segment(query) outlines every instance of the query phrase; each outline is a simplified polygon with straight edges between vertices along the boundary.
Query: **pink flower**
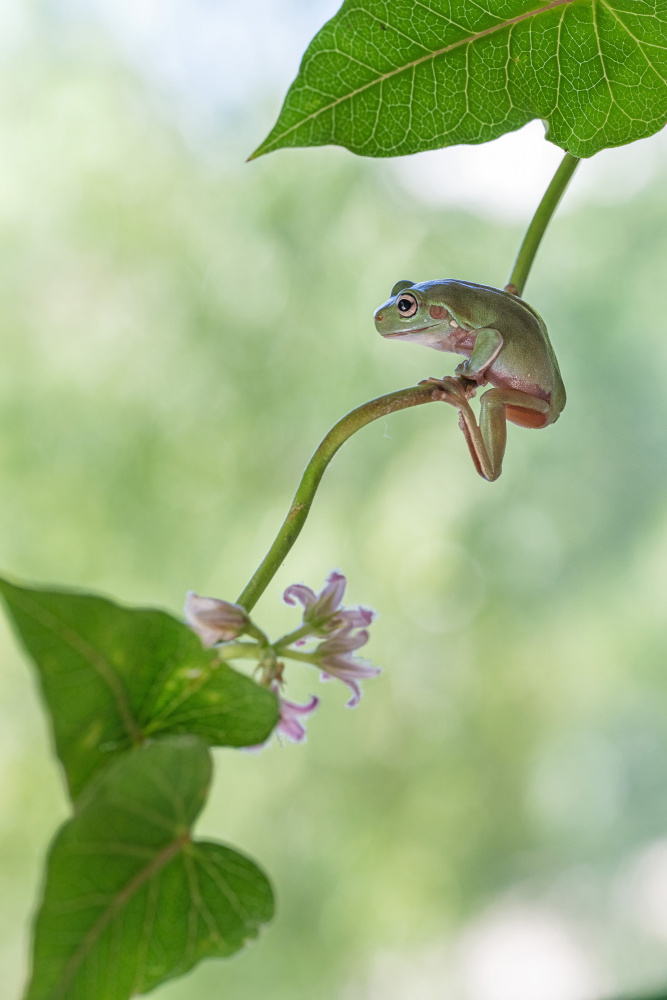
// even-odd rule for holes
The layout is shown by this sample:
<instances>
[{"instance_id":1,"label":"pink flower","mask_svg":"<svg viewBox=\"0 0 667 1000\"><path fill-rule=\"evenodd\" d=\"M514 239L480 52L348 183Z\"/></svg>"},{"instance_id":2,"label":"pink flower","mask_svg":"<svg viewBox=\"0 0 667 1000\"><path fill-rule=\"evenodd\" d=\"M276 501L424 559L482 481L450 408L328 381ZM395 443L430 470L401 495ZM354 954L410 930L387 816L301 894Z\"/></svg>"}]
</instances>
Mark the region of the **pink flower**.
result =
<instances>
[{"instance_id":1,"label":"pink flower","mask_svg":"<svg viewBox=\"0 0 667 1000\"><path fill-rule=\"evenodd\" d=\"M379 668L372 666L369 662L350 655L352 651L361 647L369 640L368 630L363 629L353 634L348 630L341 630L328 638L316 648L317 661L323 672L322 680L327 680L336 677L348 686L353 693L346 706L352 708L359 704L362 693L358 681L363 678L376 676L381 672Z\"/></svg>"},{"instance_id":2,"label":"pink flower","mask_svg":"<svg viewBox=\"0 0 667 1000\"><path fill-rule=\"evenodd\" d=\"M237 638L244 630L249 621L247 613L241 606L214 598L201 596L191 591L187 594L184 610L186 622L201 639L204 647L210 647L219 642L225 642Z\"/></svg>"},{"instance_id":3,"label":"pink flower","mask_svg":"<svg viewBox=\"0 0 667 1000\"><path fill-rule=\"evenodd\" d=\"M277 727L277 731L284 734L289 740L296 743L305 741L306 735L306 730L299 717L308 715L315 711L319 703L319 698L313 696L308 704L300 705L291 702L278 695L279 701L280 718Z\"/></svg>"},{"instance_id":4,"label":"pink flower","mask_svg":"<svg viewBox=\"0 0 667 1000\"><path fill-rule=\"evenodd\" d=\"M334 570L327 579L326 585L318 595L310 588L302 584L293 584L284 591L284 601L291 605L295 605L297 601L301 603L305 609L304 620L312 620L313 618L330 616L338 610L346 587L346 577Z\"/></svg>"},{"instance_id":5,"label":"pink flower","mask_svg":"<svg viewBox=\"0 0 667 1000\"><path fill-rule=\"evenodd\" d=\"M273 681L270 686L271 691L277 696L279 704L279 719L275 731L283 734L292 742L297 743L304 742L306 738L305 726L299 717L311 715L319 704L319 698L312 696L310 702L304 705L298 705L283 698L280 693L280 685L279 681ZM271 740L271 735L264 743L245 748L251 752L257 752L265 748Z\"/></svg>"},{"instance_id":6,"label":"pink flower","mask_svg":"<svg viewBox=\"0 0 667 1000\"><path fill-rule=\"evenodd\" d=\"M302 584L294 584L286 589L283 596L286 603L293 605L298 601L304 607L303 622L311 625L313 634L325 635L343 629L347 630L369 625L375 614L368 608L345 609L340 605L346 588L346 577L334 570L327 579L325 586L317 596L312 589Z\"/></svg>"}]
</instances>

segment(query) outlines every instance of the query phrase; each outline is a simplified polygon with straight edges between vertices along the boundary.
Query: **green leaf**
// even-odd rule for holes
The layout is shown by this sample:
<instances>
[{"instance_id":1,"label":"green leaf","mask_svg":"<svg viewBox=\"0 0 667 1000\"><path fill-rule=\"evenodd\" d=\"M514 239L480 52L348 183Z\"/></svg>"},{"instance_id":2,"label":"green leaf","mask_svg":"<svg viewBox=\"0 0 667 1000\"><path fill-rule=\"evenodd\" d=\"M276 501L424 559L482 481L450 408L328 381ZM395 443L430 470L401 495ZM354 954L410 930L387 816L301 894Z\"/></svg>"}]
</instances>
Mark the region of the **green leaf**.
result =
<instances>
[{"instance_id":1,"label":"green leaf","mask_svg":"<svg viewBox=\"0 0 667 1000\"><path fill-rule=\"evenodd\" d=\"M253 862L225 845L190 840L190 829L205 800L211 773L210 755L205 744L195 737L180 736L158 740L130 752L105 770L83 795L77 815L61 828L50 851L43 902L36 919L33 970L25 1000L124 1000L184 973L204 957L227 956L239 950L274 913L273 894L268 880Z\"/></svg>"},{"instance_id":2,"label":"green leaf","mask_svg":"<svg viewBox=\"0 0 667 1000\"><path fill-rule=\"evenodd\" d=\"M483 4L462 0L345 0L339 12L325 25L307 49L298 74L287 95L278 122L253 157L287 146L341 145L358 154L376 157L402 155L454 144L486 142L539 117L548 124L547 138L576 156L587 157L606 147L621 145L657 132L667 122L667 3L663 0L557 0L545 6L522 0L490 0Z\"/></svg>"},{"instance_id":3,"label":"green leaf","mask_svg":"<svg viewBox=\"0 0 667 1000\"><path fill-rule=\"evenodd\" d=\"M193 733L216 745L249 746L264 742L278 721L278 701L271 692L217 660L214 651L204 649L199 638L185 625L162 611L121 607L107 599L72 592L25 589L0 579L0 591L22 640L38 668L44 696L52 716L57 752L64 766L72 798L76 798L90 779L116 755L156 733Z\"/></svg>"}]
</instances>

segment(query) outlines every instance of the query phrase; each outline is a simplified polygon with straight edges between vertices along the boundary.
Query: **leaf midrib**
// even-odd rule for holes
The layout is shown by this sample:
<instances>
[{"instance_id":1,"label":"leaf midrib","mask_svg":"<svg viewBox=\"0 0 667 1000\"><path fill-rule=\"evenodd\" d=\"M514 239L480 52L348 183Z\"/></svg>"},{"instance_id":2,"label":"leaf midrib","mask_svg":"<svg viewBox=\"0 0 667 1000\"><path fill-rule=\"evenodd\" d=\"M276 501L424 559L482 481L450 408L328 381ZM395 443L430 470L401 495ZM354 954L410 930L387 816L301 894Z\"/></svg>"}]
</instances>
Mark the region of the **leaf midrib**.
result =
<instances>
[{"instance_id":1,"label":"leaf midrib","mask_svg":"<svg viewBox=\"0 0 667 1000\"><path fill-rule=\"evenodd\" d=\"M132 714L126 689L111 664L102 653L89 643L89 641L55 614L44 608L24 593L19 592L21 596L12 598L34 620L53 633L87 661L106 684L113 696L127 733L135 744L144 742L144 735Z\"/></svg>"},{"instance_id":2,"label":"leaf midrib","mask_svg":"<svg viewBox=\"0 0 667 1000\"><path fill-rule=\"evenodd\" d=\"M362 86L332 101L324 107L318 109L274 137L272 141L262 145L248 160L254 159L260 152L267 152L283 140L287 135L340 104L356 97L365 91L397 75L450 52L459 47L472 44L482 38L511 27L526 20L559 7L567 7L576 0L553 0L549 4L507 20L435 51L429 52L425 55L404 64L376 77ZM373 15L368 15L379 21Z\"/></svg>"},{"instance_id":3,"label":"leaf midrib","mask_svg":"<svg viewBox=\"0 0 667 1000\"><path fill-rule=\"evenodd\" d=\"M66 964L60 979L49 995L48 1000L62 1000L88 955L108 925L137 892L141 889L150 878L164 868L172 859L190 841L190 835L187 831L162 849L142 870L138 872L122 890L117 893L107 908L98 918L85 936L79 947Z\"/></svg>"}]
</instances>

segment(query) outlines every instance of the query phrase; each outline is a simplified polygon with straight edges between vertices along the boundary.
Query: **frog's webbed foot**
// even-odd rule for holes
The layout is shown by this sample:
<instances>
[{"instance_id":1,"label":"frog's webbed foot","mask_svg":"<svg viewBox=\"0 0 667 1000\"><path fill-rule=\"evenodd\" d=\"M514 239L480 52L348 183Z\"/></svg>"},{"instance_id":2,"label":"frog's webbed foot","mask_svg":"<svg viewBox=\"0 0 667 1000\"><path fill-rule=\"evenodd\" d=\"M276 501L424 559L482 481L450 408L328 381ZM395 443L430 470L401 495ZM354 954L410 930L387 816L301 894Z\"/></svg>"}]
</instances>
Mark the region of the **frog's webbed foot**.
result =
<instances>
[{"instance_id":1,"label":"frog's webbed foot","mask_svg":"<svg viewBox=\"0 0 667 1000\"><path fill-rule=\"evenodd\" d=\"M471 366L470 359L465 360L455 367L455 376L472 383L475 388L488 384L488 379L481 373L474 370Z\"/></svg>"},{"instance_id":2,"label":"frog's webbed foot","mask_svg":"<svg viewBox=\"0 0 667 1000\"><path fill-rule=\"evenodd\" d=\"M433 399L447 402L457 407L467 406L468 400L475 396L478 386L476 381L460 376L446 376L442 378L430 377L421 381L420 385L432 384L434 388Z\"/></svg>"}]
</instances>

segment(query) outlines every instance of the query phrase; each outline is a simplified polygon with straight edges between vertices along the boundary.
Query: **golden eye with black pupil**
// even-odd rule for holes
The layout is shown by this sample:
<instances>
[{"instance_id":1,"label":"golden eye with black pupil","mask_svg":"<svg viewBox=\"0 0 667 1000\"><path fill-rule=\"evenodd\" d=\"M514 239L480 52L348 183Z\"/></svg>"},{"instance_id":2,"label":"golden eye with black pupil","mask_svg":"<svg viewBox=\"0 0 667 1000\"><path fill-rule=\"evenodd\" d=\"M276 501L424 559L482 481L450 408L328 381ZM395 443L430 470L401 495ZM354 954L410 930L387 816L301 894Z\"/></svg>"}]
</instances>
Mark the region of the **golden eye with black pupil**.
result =
<instances>
[{"instance_id":1,"label":"golden eye with black pupil","mask_svg":"<svg viewBox=\"0 0 667 1000\"><path fill-rule=\"evenodd\" d=\"M410 294L402 294L398 299L396 304L399 312L403 318L410 318L416 314L418 307L418 303L415 297Z\"/></svg>"}]
</instances>

